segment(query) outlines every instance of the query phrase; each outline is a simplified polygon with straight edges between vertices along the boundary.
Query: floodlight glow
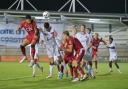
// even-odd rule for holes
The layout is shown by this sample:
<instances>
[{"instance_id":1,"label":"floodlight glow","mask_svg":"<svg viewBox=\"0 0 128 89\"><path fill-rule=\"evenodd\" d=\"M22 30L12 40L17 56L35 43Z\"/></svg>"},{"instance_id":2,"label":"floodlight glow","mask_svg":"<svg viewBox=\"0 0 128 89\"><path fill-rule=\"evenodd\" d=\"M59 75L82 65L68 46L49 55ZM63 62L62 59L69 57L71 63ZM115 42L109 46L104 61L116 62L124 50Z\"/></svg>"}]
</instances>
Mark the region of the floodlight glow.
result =
<instances>
[{"instance_id":1,"label":"floodlight glow","mask_svg":"<svg viewBox=\"0 0 128 89\"><path fill-rule=\"evenodd\" d=\"M42 20L49 20L51 18L45 18L41 16L36 16L35 19Z\"/></svg>"},{"instance_id":2,"label":"floodlight glow","mask_svg":"<svg viewBox=\"0 0 128 89\"><path fill-rule=\"evenodd\" d=\"M100 19L89 19L89 21L100 21Z\"/></svg>"}]
</instances>

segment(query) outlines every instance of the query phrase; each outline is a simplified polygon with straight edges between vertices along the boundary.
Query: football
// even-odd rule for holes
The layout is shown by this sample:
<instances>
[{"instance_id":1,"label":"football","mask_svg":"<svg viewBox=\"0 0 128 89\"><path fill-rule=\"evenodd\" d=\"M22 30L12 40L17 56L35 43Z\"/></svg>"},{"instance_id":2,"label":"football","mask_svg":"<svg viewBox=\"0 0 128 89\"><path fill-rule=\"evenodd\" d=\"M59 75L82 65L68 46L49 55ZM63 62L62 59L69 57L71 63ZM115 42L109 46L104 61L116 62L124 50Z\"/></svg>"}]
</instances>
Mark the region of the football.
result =
<instances>
[{"instance_id":1,"label":"football","mask_svg":"<svg viewBox=\"0 0 128 89\"><path fill-rule=\"evenodd\" d=\"M43 14L43 18L45 19L49 19L50 14L49 13L48 11L44 11Z\"/></svg>"}]
</instances>

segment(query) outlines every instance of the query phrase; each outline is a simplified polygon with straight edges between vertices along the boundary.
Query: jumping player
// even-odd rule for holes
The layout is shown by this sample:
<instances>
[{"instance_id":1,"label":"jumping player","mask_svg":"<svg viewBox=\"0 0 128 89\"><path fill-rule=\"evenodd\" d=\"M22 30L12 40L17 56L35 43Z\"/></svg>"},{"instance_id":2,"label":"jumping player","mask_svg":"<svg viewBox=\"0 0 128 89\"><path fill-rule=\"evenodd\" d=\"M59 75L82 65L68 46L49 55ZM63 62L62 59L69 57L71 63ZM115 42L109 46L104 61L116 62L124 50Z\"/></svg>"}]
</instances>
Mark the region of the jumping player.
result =
<instances>
[{"instance_id":1,"label":"jumping player","mask_svg":"<svg viewBox=\"0 0 128 89\"><path fill-rule=\"evenodd\" d=\"M58 71L59 75L58 73L60 79L61 77L62 79L63 73L63 66L61 66L61 61L62 61L59 51L58 45L55 38L57 36L57 32L52 28L48 22L46 22L45 21L44 26L45 31L43 32L41 33L43 33L41 39L44 35L44 40L46 47L47 54L49 58L50 70L49 75L45 78L51 78L53 75L53 68L55 63L54 62L54 58L55 56L58 57L58 64L56 64L60 66L58 66L59 70L58 68L59 72Z\"/></svg>"},{"instance_id":2,"label":"jumping player","mask_svg":"<svg viewBox=\"0 0 128 89\"><path fill-rule=\"evenodd\" d=\"M27 45L31 44L31 60L34 60L35 52L35 45L37 42L39 38L38 35L38 31L36 23L31 17L30 15L26 15L26 19L22 21L21 22L17 30L15 31L18 31L22 29L22 28L26 30L28 34L27 35L23 40L21 45L20 46L23 57L22 58L20 61L21 64L25 59L27 59L25 48Z\"/></svg>"}]
</instances>

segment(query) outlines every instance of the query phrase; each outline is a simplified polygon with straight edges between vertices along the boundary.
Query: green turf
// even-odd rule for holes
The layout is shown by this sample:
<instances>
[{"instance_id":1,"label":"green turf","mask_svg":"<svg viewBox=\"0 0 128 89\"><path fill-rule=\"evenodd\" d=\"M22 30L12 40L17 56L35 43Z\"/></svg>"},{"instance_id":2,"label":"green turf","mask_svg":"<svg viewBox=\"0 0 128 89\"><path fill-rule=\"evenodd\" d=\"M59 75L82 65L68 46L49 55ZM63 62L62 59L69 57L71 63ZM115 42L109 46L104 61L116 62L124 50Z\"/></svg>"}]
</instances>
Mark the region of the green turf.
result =
<instances>
[{"instance_id":1,"label":"green turf","mask_svg":"<svg viewBox=\"0 0 128 89\"><path fill-rule=\"evenodd\" d=\"M37 75L40 75L36 77L35 78L31 77L31 73L32 69L28 67L28 63L25 63L21 64L14 62L0 62L0 89L128 89L128 64L126 63L120 63L120 68L123 73L121 74L119 74L114 65L114 72L110 74L108 74L108 68L107 64L103 63L99 65L99 72L97 74L96 79L92 79L85 81L80 82L72 83L70 79L68 80L65 79L65 75L63 80L58 80L57 77L57 72L55 69L54 78L49 79L45 79L46 75L48 74L48 70L49 68L48 63L42 63L42 64L44 67L44 71L43 76L39 70L37 71Z\"/></svg>"}]
</instances>

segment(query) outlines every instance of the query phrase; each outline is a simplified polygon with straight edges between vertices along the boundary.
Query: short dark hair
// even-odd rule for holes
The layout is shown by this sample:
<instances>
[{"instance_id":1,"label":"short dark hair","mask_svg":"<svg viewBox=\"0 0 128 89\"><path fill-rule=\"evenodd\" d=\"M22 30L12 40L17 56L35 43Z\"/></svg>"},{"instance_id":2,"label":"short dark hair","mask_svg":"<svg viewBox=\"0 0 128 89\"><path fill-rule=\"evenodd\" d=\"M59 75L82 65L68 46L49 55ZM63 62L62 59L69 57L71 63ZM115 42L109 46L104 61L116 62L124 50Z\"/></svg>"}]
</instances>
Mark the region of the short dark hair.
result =
<instances>
[{"instance_id":1,"label":"short dark hair","mask_svg":"<svg viewBox=\"0 0 128 89\"><path fill-rule=\"evenodd\" d=\"M76 25L72 26L76 29L78 26Z\"/></svg>"},{"instance_id":2,"label":"short dark hair","mask_svg":"<svg viewBox=\"0 0 128 89\"><path fill-rule=\"evenodd\" d=\"M91 28L87 28L89 31L90 33L92 31Z\"/></svg>"},{"instance_id":3,"label":"short dark hair","mask_svg":"<svg viewBox=\"0 0 128 89\"><path fill-rule=\"evenodd\" d=\"M32 15L26 15L26 19L32 19L31 16Z\"/></svg>"},{"instance_id":4,"label":"short dark hair","mask_svg":"<svg viewBox=\"0 0 128 89\"><path fill-rule=\"evenodd\" d=\"M108 37L110 38L108 39L113 41L113 38L112 37Z\"/></svg>"},{"instance_id":5,"label":"short dark hair","mask_svg":"<svg viewBox=\"0 0 128 89\"><path fill-rule=\"evenodd\" d=\"M85 24L81 24L81 27L82 25L85 29L86 27L86 25Z\"/></svg>"},{"instance_id":6,"label":"short dark hair","mask_svg":"<svg viewBox=\"0 0 128 89\"><path fill-rule=\"evenodd\" d=\"M62 33L68 36L70 35L69 32L70 31L65 31Z\"/></svg>"},{"instance_id":7,"label":"short dark hair","mask_svg":"<svg viewBox=\"0 0 128 89\"><path fill-rule=\"evenodd\" d=\"M49 28L50 26L51 25L47 22L45 22L44 25L45 28Z\"/></svg>"}]
</instances>

